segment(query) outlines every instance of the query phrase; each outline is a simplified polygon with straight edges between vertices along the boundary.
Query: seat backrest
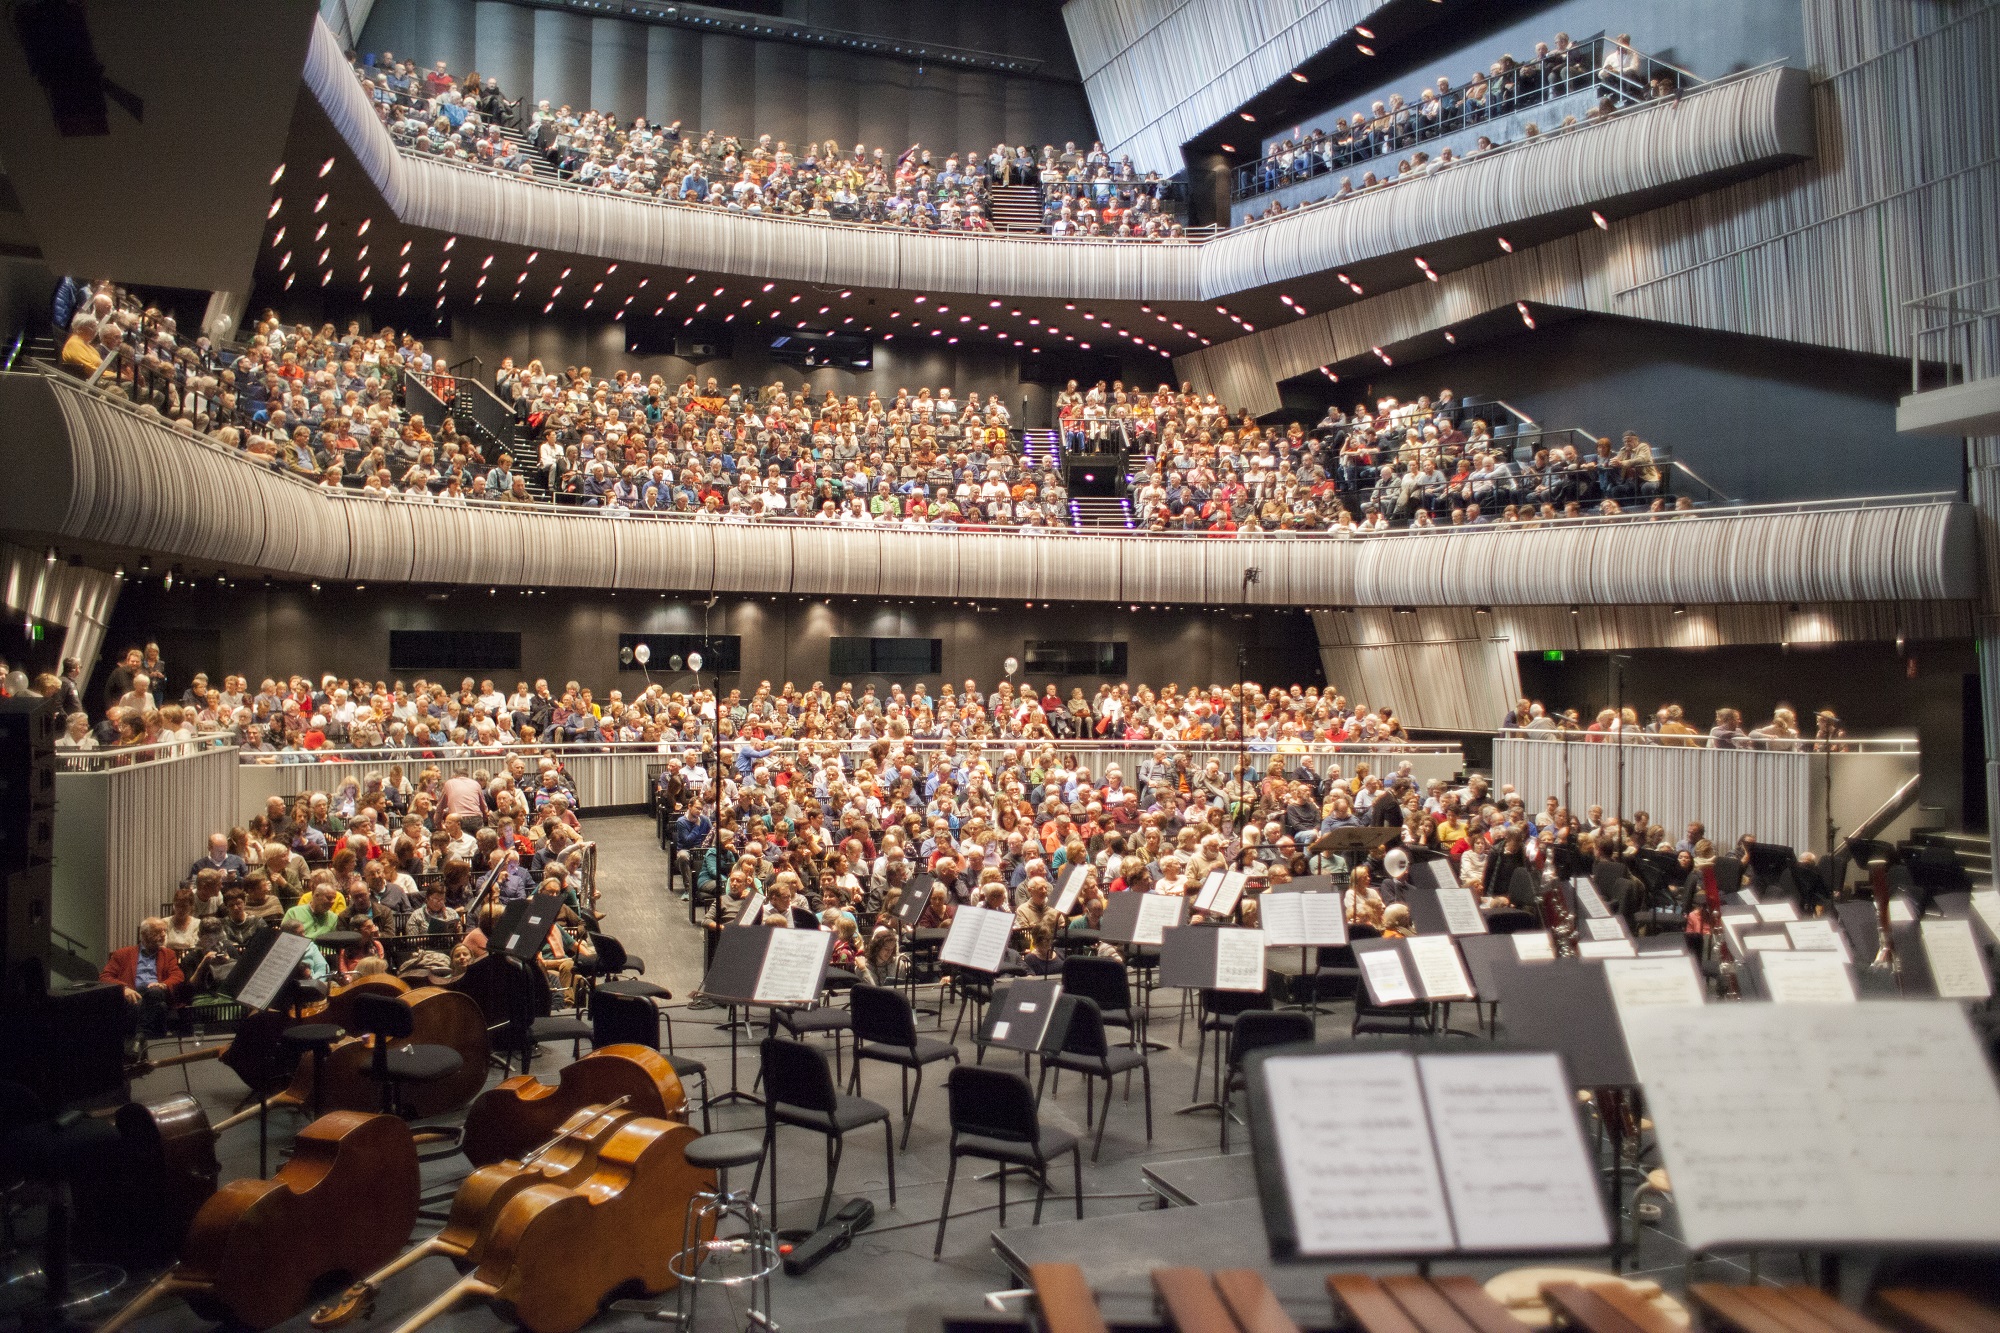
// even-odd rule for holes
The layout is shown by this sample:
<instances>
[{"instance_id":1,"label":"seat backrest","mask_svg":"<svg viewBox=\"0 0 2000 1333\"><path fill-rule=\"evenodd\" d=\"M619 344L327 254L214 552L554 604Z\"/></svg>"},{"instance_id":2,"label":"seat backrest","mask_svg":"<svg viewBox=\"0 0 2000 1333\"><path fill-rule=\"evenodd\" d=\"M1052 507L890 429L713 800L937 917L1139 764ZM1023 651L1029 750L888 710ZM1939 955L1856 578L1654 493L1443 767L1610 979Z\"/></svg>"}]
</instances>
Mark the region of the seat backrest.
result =
<instances>
[{"instance_id":1,"label":"seat backrest","mask_svg":"<svg viewBox=\"0 0 2000 1333\"><path fill-rule=\"evenodd\" d=\"M891 988L858 983L849 990L854 1040L911 1048L916 1047L917 1035L912 1009L907 999L899 992Z\"/></svg>"},{"instance_id":2,"label":"seat backrest","mask_svg":"<svg viewBox=\"0 0 2000 1333\"><path fill-rule=\"evenodd\" d=\"M597 956L598 971L605 975L615 974L628 966L628 955L621 942L611 935L591 934L590 939Z\"/></svg>"},{"instance_id":3,"label":"seat backrest","mask_svg":"<svg viewBox=\"0 0 2000 1333\"><path fill-rule=\"evenodd\" d=\"M962 1064L954 1066L947 1079L948 1115L954 1134L971 1134L1023 1143L1038 1143L1040 1136L1033 1089L1021 1075L992 1066Z\"/></svg>"},{"instance_id":4,"label":"seat backrest","mask_svg":"<svg viewBox=\"0 0 2000 1333\"><path fill-rule=\"evenodd\" d=\"M1202 1008L1205 1014L1220 1015L1237 1015L1254 1010L1267 1009L1272 1006L1267 977L1266 989L1261 991L1229 991L1205 989L1200 992Z\"/></svg>"},{"instance_id":5,"label":"seat backrest","mask_svg":"<svg viewBox=\"0 0 2000 1333\"><path fill-rule=\"evenodd\" d=\"M1541 923L1533 913L1518 908L1505 908L1491 911L1485 919L1489 932L1495 934L1508 934L1540 930Z\"/></svg>"},{"instance_id":6,"label":"seat backrest","mask_svg":"<svg viewBox=\"0 0 2000 1333\"><path fill-rule=\"evenodd\" d=\"M363 993L354 998L353 1021L356 1030L391 1040L406 1038L414 1034L414 1013L399 997Z\"/></svg>"},{"instance_id":7,"label":"seat backrest","mask_svg":"<svg viewBox=\"0 0 2000 1333\"><path fill-rule=\"evenodd\" d=\"M1229 1063L1238 1066L1249 1053L1261 1048L1298 1042L1311 1042L1314 1036L1311 1015L1297 1010L1267 1010L1244 1013L1238 1018L1232 1035Z\"/></svg>"},{"instance_id":8,"label":"seat backrest","mask_svg":"<svg viewBox=\"0 0 2000 1333\"><path fill-rule=\"evenodd\" d=\"M1130 1010L1130 993L1124 965L1113 959L1090 957L1070 957L1063 962L1062 989L1065 993L1092 999L1100 1010Z\"/></svg>"},{"instance_id":9,"label":"seat backrest","mask_svg":"<svg viewBox=\"0 0 2000 1333\"><path fill-rule=\"evenodd\" d=\"M1101 1059L1109 1054L1109 1045L1100 1009L1091 998L1079 995L1074 998L1074 1005L1062 1049L1066 1053Z\"/></svg>"},{"instance_id":10,"label":"seat backrest","mask_svg":"<svg viewBox=\"0 0 2000 1333\"><path fill-rule=\"evenodd\" d=\"M836 1105L836 1093L825 1055L817 1048L803 1042L767 1037L761 1043L762 1066L767 1098L770 1105L782 1104L810 1110L830 1113Z\"/></svg>"},{"instance_id":11,"label":"seat backrest","mask_svg":"<svg viewBox=\"0 0 2000 1333\"><path fill-rule=\"evenodd\" d=\"M643 996L617 994L599 990L591 999L592 1045L597 1048L622 1043L634 1043L657 1049L659 1045L659 1017L652 1001Z\"/></svg>"}]
</instances>

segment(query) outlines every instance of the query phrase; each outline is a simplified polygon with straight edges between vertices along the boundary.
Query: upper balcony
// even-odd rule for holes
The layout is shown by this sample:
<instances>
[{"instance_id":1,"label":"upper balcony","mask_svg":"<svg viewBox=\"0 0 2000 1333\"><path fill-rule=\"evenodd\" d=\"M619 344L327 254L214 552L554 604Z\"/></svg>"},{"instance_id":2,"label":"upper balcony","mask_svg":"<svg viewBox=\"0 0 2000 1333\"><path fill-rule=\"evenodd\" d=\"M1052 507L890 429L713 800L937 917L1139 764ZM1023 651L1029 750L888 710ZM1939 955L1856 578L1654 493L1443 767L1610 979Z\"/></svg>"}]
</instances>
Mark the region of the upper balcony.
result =
<instances>
[{"instance_id":1,"label":"upper balcony","mask_svg":"<svg viewBox=\"0 0 2000 1333\"><path fill-rule=\"evenodd\" d=\"M845 287L1096 301L1207 302L1265 285L1506 229L1544 237L1590 226L1592 212L1634 212L1799 160L1814 151L1805 71L1780 67L1759 68L1595 123L1519 142L1442 170L1195 241L1093 241L911 232L887 228L735 215L700 206L605 195L554 182L497 176L401 153L373 112L332 32L320 24L307 57L306 83L376 191L403 226L539 250L651 266Z\"/></svg>"},{"instance_id":2,"label":"upper balcony","mask_svg":"<svg viewBox=\"0 0 2000 1333\"><path fill-rule=\"evenodd\" d=\"M16 476L0 502L0 526L96 550L104 562L147 556L211 571L360 582L741 592L823 596L1006 599L1201 606L1392 606L1963 601L1976 594L1970 508L1947 497L1925 496L1550 522L1537 527L1407 530L1356 536L1110 536L1068 531L984 532L840 526L789 520L743 523L533 506L430 503L314 486L51 374L0 374L0 411L11 424Z\"/></svg>"}]
</instances>

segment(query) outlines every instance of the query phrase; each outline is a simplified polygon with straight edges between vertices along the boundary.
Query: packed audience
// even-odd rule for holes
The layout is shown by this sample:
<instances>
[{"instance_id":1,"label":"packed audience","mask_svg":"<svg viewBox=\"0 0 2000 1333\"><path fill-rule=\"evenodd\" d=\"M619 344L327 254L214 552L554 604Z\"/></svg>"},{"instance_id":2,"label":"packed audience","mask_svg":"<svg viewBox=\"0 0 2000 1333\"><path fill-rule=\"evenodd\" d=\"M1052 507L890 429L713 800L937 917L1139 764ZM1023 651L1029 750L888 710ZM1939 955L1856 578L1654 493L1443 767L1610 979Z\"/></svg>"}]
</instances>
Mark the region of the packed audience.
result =
<instances>
[{"instance_id":1,"label":"packed audience","mask_svg":"<svg viewBox=\"0 0 2000 1333\"><path fill-rule=\"evenodd\" d=\"M1636 51L1628 35L1577 44L1560 32L1521 62L1508 53L1457 87L1445 76L1418 93L1414 104L1399 93L1372 102L1367 110L1335 117L1332 126L1275 142L1262 158L1236 168L1234 198L1245 198L1415 148L1392 169L1363 172L1358 185L1351 175L1323 199L1338 200L1407 179L1436 174L1461 160L1480 157L1509 142L1502 128L1478 137L1469 152L1459 153L1447 145L1435 153L1418 147L1478 125L1497 121L1517 111L1594 89L1598 98L1581 118L1570 114L1551 129L1561 131L1604 120L1627 107L1677 97L1682 90L1679 72ZM1276 216L1303 206L1275 201L1254 218ZM1521 125L1522 140L1536 139L1544 132L1538 121Z\"/></svg>"},{"instance_id":2,"label":"packed audience","mask_svg":"<svg viewBox=\"0 0 2000 1333\"><path fill-rule=\"evenodd\" d=\"M253 462L333 488L404 502L574 505L614 516L645 514L742 523L794 520L955 530L1070 531L1069 497L1055 450L1027 451L1002 398L944 388L845 396L777 382L755 390L690 376L673 386L657 375L502 361L493 388L513 409L521 455L405 408L405 388L412 379L451 399L442 361L408 333L288 325L267 311L238 353L180 339L171 320L105 284L76 284L62 366L120 391L182 432L205 435ZM1119 382L1071 383L1056 395L1057 434L1067 450L1122 455L1137 527L1155 533L1351 535L1463 525L1533 526L1561 519L1692 510L1690 498L1669 499L1668 465L1633 431L1584 451L1565 434L1496 435L1486 417L1448 390L1331 410L1316 424L1265 425L1184 384L1145 390Z\"/></svg>"},{"instance_id":3,"label":"packed audience","mask_svg":"<svg viewBox=\"0 0 2000 1333\"><path fill-rule=\"evenodd\" d=\"M393 140L406 151L466 167L531 178L543 173L589 191L745 215L947 232L992 232L989 185L1032 184L1041 189L1044 231L1059 238L1185 240L1185 229L1168 205L1176 188L1154 172L1141 177L1127 156L1113 161L1100 142L1083 151L1073 142L1032 151L1026 144L959 151L840 144L832 140L794 144L767 134L749 138L711 129L699 131L596 110L537 104L521 139L498 123L504 103L477 71L456 80L441 62L427 73L385 51L370 64L356 63L355 71Z\"/></svg>"}]
</instances>

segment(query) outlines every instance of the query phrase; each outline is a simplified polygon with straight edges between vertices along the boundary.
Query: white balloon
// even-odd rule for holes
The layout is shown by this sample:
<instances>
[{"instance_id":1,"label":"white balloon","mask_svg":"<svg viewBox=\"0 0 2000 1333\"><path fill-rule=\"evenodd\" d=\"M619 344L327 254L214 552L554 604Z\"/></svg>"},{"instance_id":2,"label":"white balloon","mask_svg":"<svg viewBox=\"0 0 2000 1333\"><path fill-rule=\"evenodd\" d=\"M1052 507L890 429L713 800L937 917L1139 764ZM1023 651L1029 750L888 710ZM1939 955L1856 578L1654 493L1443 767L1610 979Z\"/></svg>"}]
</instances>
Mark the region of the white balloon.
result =
<instances>
[{"instance_id":1,"label":"white balloon","mask_svg":"<svg viewBox=\"0 0 2000 1333\"><path fill-rule=\"evenodd\" d=\"M1005 673L1010 676L1018 671L1020 665L1018 660L1014 656L1009 656L1004 660L1003 665Z\"/></svg>"},{"instance_id":2,"label":"white balloon","mask_svg":"<svg viewBox=\"0 0 2000 1333\"><path fill-rule=\"evenodd\" d=\"M699 672L703 665L703 657L699 652L689 653L687 660L687 664L690 671Z\"/></svg>"},{"instance_id":3,"label":"white balloon","mask_svg":"<svg viewBox=\"0 0 2000 1333\"><path fill-rule=\"evenodd\" d=\"M642 642L634 647L633 651L634 659L643 666L649 662L651 654L649 645Z\"/></svg>"}]
</instances>

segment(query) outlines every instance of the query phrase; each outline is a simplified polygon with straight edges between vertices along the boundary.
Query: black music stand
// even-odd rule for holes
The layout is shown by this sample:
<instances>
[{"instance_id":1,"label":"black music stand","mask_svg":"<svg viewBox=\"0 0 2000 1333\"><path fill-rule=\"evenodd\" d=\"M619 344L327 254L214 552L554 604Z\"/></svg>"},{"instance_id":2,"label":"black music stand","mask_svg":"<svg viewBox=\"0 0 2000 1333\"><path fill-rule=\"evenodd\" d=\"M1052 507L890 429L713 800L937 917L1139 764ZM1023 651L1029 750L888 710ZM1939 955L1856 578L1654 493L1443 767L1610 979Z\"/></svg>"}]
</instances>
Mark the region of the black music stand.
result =
<instances>
[{"instance_id":1,"label":"black music stand","mask_svg":"<svg viewBox=\"0 0 2000 1333\"><path fill-rule=\"evenodd\" d=\"M1203 925L1171 928L1164 932L1159 965L1159 986L1197 991L1205 998L1210 992L1255 993L1269 988L1263 965L1265 945L1261 932L1237 927ZM1227 1114L1221 1100L1195 1101L1176 1110L1177 1115L1212 1110ZM1255 980L1241 974L1248 970L1241 965L1255 952ZM1217 1052L1217 1067L1226 1062L1226 1050ZM1218 1044L1226 1040L1227 1032L1218 1032Z\"/></svg>"},{"instance_id":2,"label":"black music stand","mask_svg":"<svg viewBox=\"0 0 2000 1333\"><path fill-rule=\"evenodd\" d=\"M914 1014L929 1014L938 1018L941 1027L942 1004L935 1009L918 1006L917 1001L917 985L914 944L919 922L927 906L936 883L935 877L927 872L920 872L912 877L898 901L895 913L898 931L905 933L910 955L905 970L904 986Z\"/></svg>"},{"instance_id":3,"label":"black music stand","mask_svg":"<svg viewBox=\"0 0 2000 1333\"><path fill-rule=\"evenodd\" d=\"M1024 1078L1029 1072L1031 1055L1051 1055L1063 1049L1076 998L1063 992L1060 977L1016 977L996 983L990 1003L973 1038L982 1064L986 1047L1015 1051L1022 1054Z\"/></svg>"},{"instance_id":4,"label":"black music stand","mask_svg":"<svg viewBox=\"0 0 2000 1333\"><path fill-rule=\"evenodd\" d=\"M1299 947L1301 974L1309 990L1304 1006L1311 1018L1317 1038L1317 1016L1331 1011L1319 1003L1319 949L1348 944L1341 892L1331 876L1303 876L1268 889L1259 899L1260 924L1271 947ZM1310 914L1302 900L1297 910L1298 929L1294 932L1289 906L1279 908L1274 923L1273 903L1294 896L1327 901L1331 906L1313 910Z\"/></svg>"},{"instance_id":5,"label":"black music stand","mask_svg":"<svg viewBox=\"0 0 2000 1333\"><path fill-rule=\"evenodd\" d=\"M827 954L833 939L828 932L758 926L725 931L698 993L726 1004L731 1007L807 1005L817 998L824 981ZM787 984L780 995L766 984L775 936L795 936L818 944L818 965L801 969L794 984ZM762 1098L740 1089L738 1067L738 1024L730 1023L731 1083L727 1091L710 1097L711 1103L740 1102L762 1106Z\"/></svg>"},{"instance_id":6,"label":"black music stand","mask_svg":"<svg viewBox=\"0 0 2000 1333\"><path fill-rule=\"evenodd\" d=\"M257 932L250 940L221 989L248 1010L257 1011L271 1009L290 1001L298 967L314 944L305 936L268 928ZM258 1088L259 1176L268 1176L267 1143L269 1098ZM312 1051L315 1078L314 1085L316 1102L319 1088L318 1049Z\"/></svg>"},{"instance_id":7,"label":"black music stand","mask_svg":"<svg viewBox=\"0 0 2000 1333\"><path fill-rule=\"evenodd\" d=\"M1122 891L1106 895L1106 907L1100 925L1100 939L1128 946L1128 964L1138 965L1137 952L1141 947L1160 948L1167 928L1185 925L1188 917L1189 901L1183 896ZM1144 986L1140 1015L1140 1040L1148 1049L1169 1050L1167 1045L1149 1039L1151 986ZM1171 909L1156 904L1173 904Z\"/></svg>"}]
</instances>

